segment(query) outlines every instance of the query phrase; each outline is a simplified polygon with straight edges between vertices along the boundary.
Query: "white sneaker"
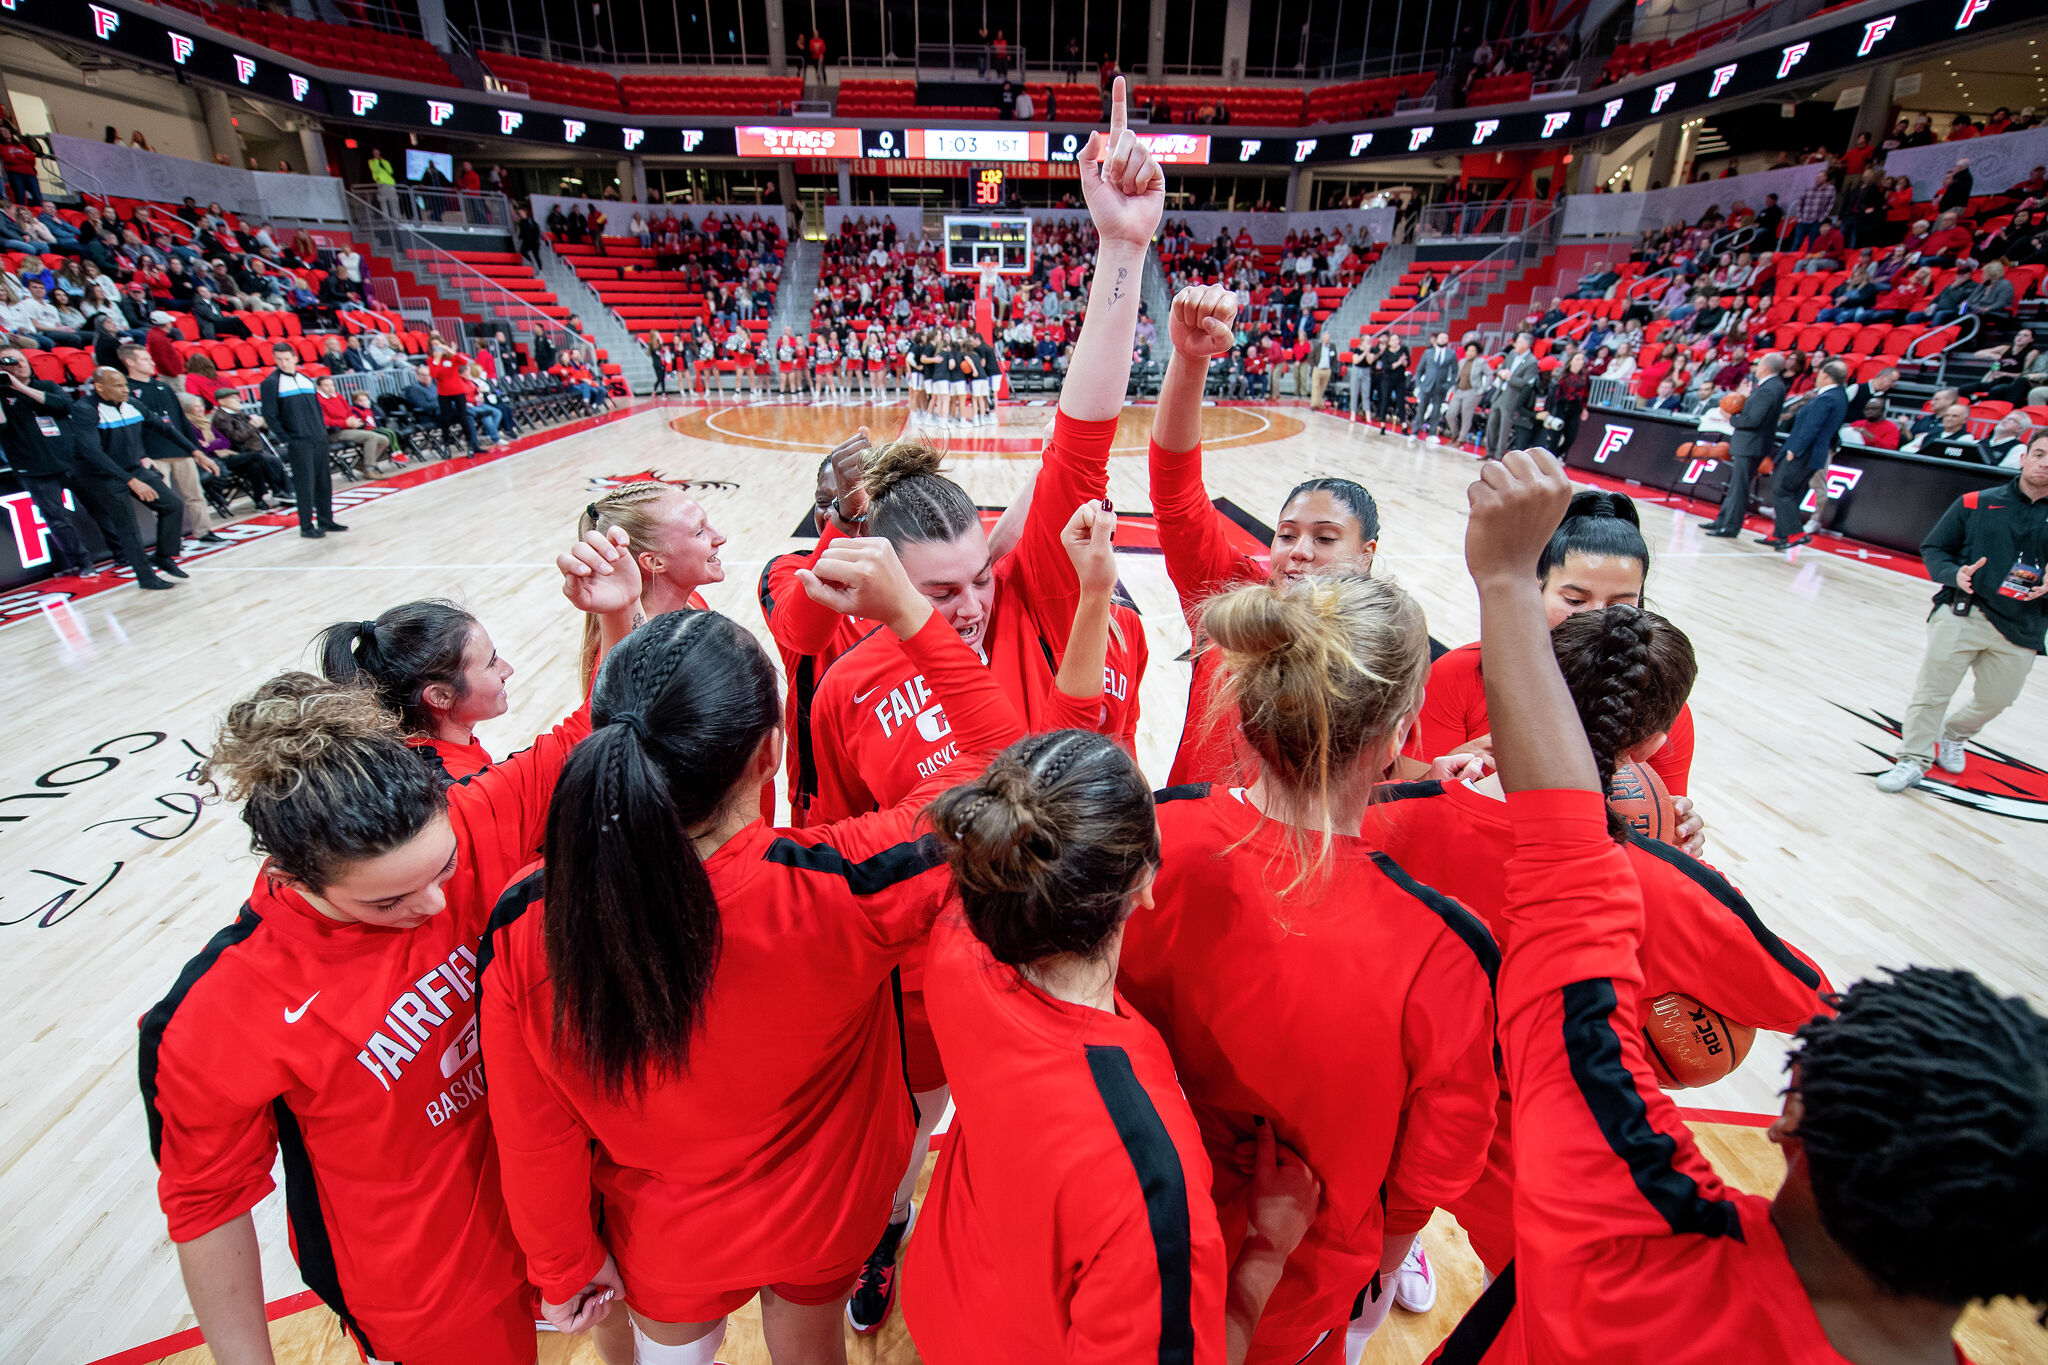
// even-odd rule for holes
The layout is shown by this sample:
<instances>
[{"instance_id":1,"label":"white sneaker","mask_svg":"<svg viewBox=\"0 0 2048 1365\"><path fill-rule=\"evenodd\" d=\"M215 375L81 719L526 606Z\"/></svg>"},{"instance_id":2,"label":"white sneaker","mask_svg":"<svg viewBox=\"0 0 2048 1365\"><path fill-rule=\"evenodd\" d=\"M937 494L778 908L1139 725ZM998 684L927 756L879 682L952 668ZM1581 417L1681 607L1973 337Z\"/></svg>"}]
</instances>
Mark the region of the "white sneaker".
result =
<instances>
[{"instance_id":1,"label":"white sneaker","mask_svg":"<svg viewBox=\"0 0 2048 1365\"><path fill-rule=\"evenodd\" d=\"M1817 533L1822 527L1819 516L1814 516L1805 521L1802 528L1803 532L1809 535Z\"/></svg>"},{"instance_id":2,"label":"white sneaker","mask_svg":"<svg viewBox=\"0 0 2048 1365\"><path fill-rule=\"evenodd\" d=\"M1410 1249L1394 1278L1394 1297L1396 1306L1413 1313L1428 1313L1437 1301L1437 1290L1431 1265L1419 1240Z\"/></svg>"},{"instance_id":3,"label":"white sneaker","mask_svg":"<svg viewBox=\"0 0 2048 1365\"><path fill-rule=\"evenodd\" d=\"M1964 772L1966 764L1966 745L1964 740L1944 735L1937 741L1936 756L1936 766L1943 770L1952 774L1960 774Z\"/></svg>"},{"instance_id":4,"label":"white sneaker","mask_svg":"<svg viewBox=\"0 0 2048 1365\"><path fill-rule=\"evenodd\" d=\"M1919 785L1926 774L1926 766L1915 759L1902 758L1887 772L1877 777L1876 784L1879 790L1888 793L1899 793L1910 787Z\"/></svg>"}]
</instances>

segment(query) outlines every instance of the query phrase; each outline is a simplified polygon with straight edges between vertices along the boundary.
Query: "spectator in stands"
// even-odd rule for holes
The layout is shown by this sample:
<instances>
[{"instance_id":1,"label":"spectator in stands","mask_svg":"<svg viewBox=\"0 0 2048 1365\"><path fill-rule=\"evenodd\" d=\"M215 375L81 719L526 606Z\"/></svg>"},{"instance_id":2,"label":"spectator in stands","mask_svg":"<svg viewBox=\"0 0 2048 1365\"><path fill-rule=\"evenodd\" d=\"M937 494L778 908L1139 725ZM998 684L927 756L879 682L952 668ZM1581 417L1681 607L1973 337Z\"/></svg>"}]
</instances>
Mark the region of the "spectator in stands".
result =
<instances>
[{"instance_id":1,"label":"spectator in stands","mask_svg":"<svg viewBox=\"0 0 2048 1365\"><path fill-rule=\"evenodd\" d=\"M607 255L606 234L609 219L597 202L587 203L585 217L590 240L599 256Z\"/></svg>"},{"instance_id":2,"label":"spectator in stands","mask_svg":"<svg viewBox=\"0 0 2048 1365\"><path fill-rule=\"evenodd\" d=\"M551 371L569 391L576 394L593 411L610 406L609 395L595 373L585 361L581 347L572 346L563 351ZM732 335L740 340L739 361L745 365L751 350L744 331L737 331ZM750 364L744 372L751 382L755 376Z\"/></svg>"},{"instance_id":3,"label":"spectator in stands","mask_svg":"<svg viewBox=\"0 0 2048 1365\"><path fill-rule=\"evenodd\" d=\"M1014 106L1014 118L1018 121L1032 121L1036 116L1035 104L1028 85L1019 87Z\"/></svg>"},{"instance_id":4,"label":"spectator in stands","mask_svg":"<svg viewBox=\"0 0 2048 1365\"><path fill-rule=\"evenodd\" d=\"M1860 324L1896 323L1919 311L1927 301L1927 291L1931 286L1933 273L1931 268L1922 266L1905 277L1895 276L1891 287L1876 296L1871 307L1859 309L1852 320Z\"/></svg>"},{"instance_id":5,"label":"spectator in stands","mask_svg":"<svg viewBox=\"0 0 2048 1365\"><path fill-rule=\"evenodd\" d=\"M2012 403L2015 407L2038 404L2048 398L2048 349L2038 344L2031 329L2023 328L2018 332L1981 381L1985 398Z\"/></svg>"},{"instance_id":6,"label":"spectator in stands","mask_svg":"<svg viewBox=\"0 0 2048 1365\"><path fill-rule=\"evenodd\" d=\"M185 362L178 349L178 343L188 340L175 325L176 320L168 311L156 310L149 315L149 326L145 335L144 344L154 362L156 371L171 389L182 391Z\"/></svg>"},{"instance_id":7,"label":"spectator in stands","mask_svg":"<svg viewBox=\"0 0 2048 1365\"><path fill-rule=\"evenodd\" d=\"M653 236L648 221L642 212L636 207L629 218L628 233L634 237L642 248L651 248L653 244Z\"/></svg>"},{"instance_id":8,"label":"spectator in stands","mask_svg":"<svg viewBox=\"0 0 2048 1365\"><path fill-rule=\"evenodd\" d=\"M195 288L193 300L189 310L201 340L213 340L226 336L236 336L246 339L250 335L247 325L242 321L222 311L214 291L209 285L201 284Z\"/></svg>"},{"instance_id":9,"label":"spectator in stands","mask_svg":"<svg viewBox=\"0 0 2048 1365\"><path fill-rule=\"evenodd\" d=\"M2000 335L2013 323L2016 305L2016 291L2003 262L1993 261L1982 267L1981 278L1953 310L1938 301L1931 314L1932 325L1942 326L1964 315L1979 318L1986 337Z\"/></svg>"},{"instance_id":10,"label":"spectator in stands","mask_svg":"<svg viewBox=\"0 0 2048 1365\"><path fill-rule=\"evenodd\" d=\"M811 35L806 51L822 85L827 79L827 62L828 48L821 32L815 32Z\"/></svg>"},{"instance_id":11,"label":"spectator in stands","mask_svg":"<svg viewBox=\"0 0 2048 1365\"><path fill-rule=\"evenodd\" d=\"M1862 413L1870 400L1875 399L1881 403L1888 404L1890 395L1901 373L1896 367L1887 366L1880 370L1870 379L1851 386L1846 397L1847 408L1850 413Z\"/></svg>"},{"instance_id":12,"label":"spectator in stands","mask_svg":"<svg viewBox=\"0 0 2048 1365\"><path fill-rule=\"evenodd\" d=\"M2017 469L2020 465L2023 452L2030 443L2033 432L2032 424L2022 413L2015 411L2001 416L1990 435L1982 443L1984 462L1997 467Z\"/></svg>"},{"instance_id":13,"label":"spectator in stands","mask_svg":"<svg viewBox=\"0 0 2048 1365\"><path fill-rule=\"evenodd\" d=\"M1937 211L1958 213L1967 209L1973 192L1974 178L1970 168L1970 158L1964 157L1956 160L1945 176L1935 198ZM1959 117L1958 123L1967 122Z\"/></svg>"},{"instance_id":14,"label":"spectator in stands","mask_svg":"<svg viewBox=\"0 0 2048 1365\"><path fill-rule=\"evenodd\" d=\"M1802 252L1808 243L1818 238L1822 228L1834 211L1840 192L1840 171L1836 168L1816 178L1813 183L1796 198L1792 211L1793 229L1788 249L1795 253Z\"/></svg>"},{"instance_id":15,"label":"spectator in stands","mask_svg":"<svg viewBox=\"0 0 2048 1365\"><path fill-rule=\"evenodd\" d=\"M468 403L469 388L464 372L469 359L440 337L434 337L425 367L432 377L437 403L437 422L445 441L451 426L459 424L467 437L470 454L478 454L482 451L474 413Z\"/></svg>"},{"instance_id":16,"label":"spectator in stands","mask_svg":"<svg viewBox=\"0 0 2048 1365\"><path fill-rule=\"evenodd\" d=\"M1969 140L1979 136L1978 129L1967 114L1956 114L1953 120L1945 140L1951 142Z\"/></svg>"},{"instance_id":17,"label":"spectator in stands","mask_svg":"<svg viewBox=\"0 0 2048 1365\"><path fill-rule=\"evenodd\" d=\"M514 234L518 253L530 263L537 273L541 267L540 253L541 241L540 229L531 212L525 205L515 207ZM551 220L561 212L558 205L550 215Z\"/></svg>"},{"instance_id":18,"label":"spectator in stands","mask_svg":"<svg viewBox=\"0 0 2048 1365\"><path fill-rule=\"evenodd\" d=\"M1872 396L1862 407L1862 416L1842 428L1841 439L1845 445L1852 444L1892 451L1900 449L1904 439L1903 433L1897 424L1887 416L1884 399Z\"/></svg>"},{"instance_id":19,"label":"spectator in stands","mask_svg":"<svg viewBox=\"0 0 2048 1365\"><path fill-rule=\"evenodd\" d=\"M1937 215L1930 231L1915 245L1910 232L1907 241L1910 250L1917 250L1918 260L1922 263L1943 266L1969 260L1974 244L1974 239L1968 227L1961 224L1956 210L1946 210Z\"/></svg>"},{"instance_id":20,"label":"spectator in stands","mask_svg":"<svg viewBox=\"0 0 2048 1365\"><path fill-rule=\"evenodd\" d=\"M406 356L393 346L388 335L380 330L369 335L361 353L367 364L374 370L400 369L409 368L410 363Z\"/></svg>"},{"instance_id":21,"label":"spectator in stands","mask_svg":"<svg viewBox=\"0 0 2048 1365\"><path fill-rule=\"evenodd\" d=\"M336 379L330 374L316 380L316 393L329 445L344 444L354 447L355 478L366 478L384 461L391 448L390 442L356 414L348 400L341 393Z\"/></svg>"},{"instance_id":22,"label":"spectator in stands","mask_svg":"<svg viewBox=\"0 0 2048 1365\"><path fill-rule=\"evenodd\" d=\"M216 542L221 539L212 528L200 475L220 472L200 446L199 438L185 418L180 393L158 376L154 361L147 347L130 343L117 352L125 374L130 403L144 416L141 437L145 452L185 503L186 530L202 541Z\"/></svg>"},{"instance_id":23,"label":"spectator in stands","mask_svg":"<svg viewBox=\"0 0 2048 1365\"><path fill-rule=\"evenodd\" d=\"M1668 375L1658 381L1655 395L1648 404L1650 409L1676 413L1684 410L1685 398L1678 391L1673 378Z\"/></svg>"},{"instance_id":24,"label":"spectator in stands","mask_svg":"<svg viewBox=\"0 0 2048 1365\"><path fill-rule=\"evenodd\" d=\"M1967 401L1951 401L1938 411L1938 424L1933 430L1917 436L1905 449L1919 454L1961 459L1973 462L1983 462L1981 441L1969 430L1971 410Z\"/></svg>"},{"instance_id":25,"label":"spectator in stands","mask_svg":"<svg viewBox=\"0 0 2048 1365\"><path fill-rule=\"evenodd\" d=\"M422 422L433 423L439 420L439 401L435 391L433 375L422 362L413 368L411 380L401 389L400 394L412 415Z\"/></svg>"},{"instance_id":26,"label":"spectator in stands","mask_svg":"<svg viewBox=\"0 0 2048 1365\"><path fill-rule=\"evenodd\" d=\"M580 206L572 204L565 220L564 228L556 234L561 239L573 244L580 245L586 240L589 228L588 217ZM553 228L553 214L550 218L551 231Z\"/></svg>"},{"instance_id":27,"label":"spectator in stands","mask_svg":"<svg viewBox=\"0 0 2048 1365\"><path fill-rule=\"evenodd\" d=\"M222 384L213 360L202 350L196 350L187 358L184 385L186 394L199 397L209 409L217 404L217 396Z\"/></svg>"},{"instance_id":28,"label":"spectator in stands","mask_svg":"<svg viewBox=\"0 0 2048 1365\"><path fill-rule=\"evenodd\" d=\"M199 446L217 465L244 485L257 511L273 510L269 498L274 489L281 486L282 466L258 443L258 449L244 451L237 448L225 433L216 428L205 402L188 392L181 399L187 420L199 439ZM203 481L212 501L227 516L228 491L221 489L222 475L213 475Z\"/></svg>"},{"instance_id":29,"label":"spectator in stands","mask_svg":"<svg viewBox=\"0 0 2048 1365\"><path fill-rule=\"evenodd\" d=\"M1854 322L1863 313L1871 309L1879 297L1878 287L1871 277L1869 265L1859 262L1851 270L1847 278L1830 292L1832 306L1819 310L1815 319L1821 323Z\"/></svg>"},{"instance_id":30,"label":"spectator in stands","mask_svg":"<svg viewBox=\"0 0 2048 1365\"><path fill-rule=\"evenodd\" d=\"M1839 223L1831 218L1822 222L1818 231L1811 240L1806 257L1795 267L1795 273L1830 273L1842 269L1847 255L1847 244Z\"/></svg>"},{"instance_id":31,"label":"spectator in stands","mask_svg":"<svg viewBox=\"0 0 2048 1365\"><path fill-rule=\"evenodd\" d=\"M0 128L0 170L4 170L8 197L16 204L26 207L41 207L43 200L37 166L37 151L25 136L10 125Z\"/></svg>"},{"instance_id":32,"label":"spectator in stands","mask_svg":"<svg viewBox=\"0 0 2048 1365\"><path fill-rule=\"evenodd\" d=\"M1826 462L1847 415L1845 386L1849 368L1843 360L1828 360L1816 372L1814 393L1796 411L1789 435L1777 455L1773 486L1775 523L1772 535L1757 538L1770 549L1783 549L1811 537L1804 529L1800 503L1817 478L1824 479ZM1826 497L1824 483L1818 491Z\"/></svg>"},{"instance_id":33,"label":"spectator in stands","mask_svg":"<svg viewBox=\"0 0 2048 1365\"><path fill-rule=\"evenodd\" d=\"M512 405L500 392L496 381L477 359L471 359L464 373L471 386L469 397L472 408L476 411L480 426L486 428L485 436L497 444L507 444L519 434Z\"/></svg>"},{"instance_id":34,"label":"spectator in stands","mask_svg":"<svg viewBox=\"0 0 2048 1365\"><path fill-rule=\"evenodd\" d=\"M407 449L398 432L387 424L388 418L379 409L376 402L367 390L359 390L349 397L351 412L364 423L364 428L385 438L392 459L397 462L407 457Z\"/></svg>"}]
</instances>

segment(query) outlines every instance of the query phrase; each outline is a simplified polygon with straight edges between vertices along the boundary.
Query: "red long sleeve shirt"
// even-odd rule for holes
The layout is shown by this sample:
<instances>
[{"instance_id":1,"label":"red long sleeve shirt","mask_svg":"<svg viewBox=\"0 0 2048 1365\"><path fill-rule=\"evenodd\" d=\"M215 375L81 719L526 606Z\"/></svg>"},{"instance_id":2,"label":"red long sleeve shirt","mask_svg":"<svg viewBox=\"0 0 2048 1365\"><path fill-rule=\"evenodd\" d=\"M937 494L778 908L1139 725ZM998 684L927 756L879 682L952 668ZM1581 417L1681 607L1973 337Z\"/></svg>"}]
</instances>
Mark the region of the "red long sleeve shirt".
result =
<instances>
[{"instance_id":1,"label":"red long sleeve shirt","mask_svg":"<svg viewBox=\"0 0 2048 1365\"><path fill-rule=\"evenodd\" d=\"M798 832L752 823L704 863L720 908L723 945L686 1075L651 1080L641 1096L618 1102L552 1045L553 999L543 941L542 877L537 867L505 891L482 957L483 1028L506 1197L533 1281L555 1302L586 1285L608 1251L617 1258L630 1303L657 1318L711 1296L777 1283L817 1283L872 1251L907 1159L913 1131L888 980L891 969L925 936L951 885L934 841L915 835L923 805L1022 733L999 685L936 615L906 645L906 653L960 713L961 764L919 785L890 810ZM603 1237L592 1220L592 1191L604 1199Z\"/></svg>"},{"instance_id":2,"label":"red long sleeve shirt","mask_svg":"<svg viewBox=\"0 0 2048 1365\"><path fill-rule=\"evenodd\" d=\"M428 735L409 735L405 741L413 748L430 751L451 783L459 782L489 769L495 765L487 749L474 739L466 745Z\"/></svg>"},{"instance_id":3,"label":"red long sleeve shirt","mask_svg":"<svg viewBox=\"0 0 2048 1365\"><path fill-rule=\"evenodd\" d=\"M432 357L426 362L434 382L436 393L441 396L459 396L471 391L463 372L468 358L457 352L443 352Z\"/></svg>"},{"instance_id":4,"label":"red long sleeve shirt","mask_svg":"<svg viewBox=\"0 0 2048 1365\"><path fill-rule=\"evenodd\" d=\"M1789 1034L1827 1008L1819 997L1833 987L1809 958L1771 933L1735 888L1711 868L1670 845L1632 837L1625 853L1638 878L1647 914L1638 954L1644 980L1638 1006L1676 989L1718 1009L1730 1022ZM1414 782L1384 786L1367 817L1364 835L1415 876L1474 910L1503 945L1508 941L1505 868L1514 847L1508 806L1462 783ZM1451 1206L1482 1260L1497 1274L1514 1257L1512 1107L1503 1093L1485 1175Z\"/></svg>"},{"instance_id":5,"label":"red long sleeve shirt","mask_svg":"<svg viewBox=\"0 0 2048 1365\"><path fill-rule=\"evenodd\" d=\"M1159 793L1163 864L1154 885L1156 910L1134 916L1126 927L1119 984L1130 1001L1164 1035L1202 1129L1215 1170L1213 1191L1229 1243L1242 1236L1247 1179L1230 1155L1262 1115L1323 1180L1323 1204L1258 1322L1256 1340L1269 1348L1307 1341L1347 1321L1352 1302L1377 1271L1383 1233L1413 1233L1480 1176L1493 1127L1496 1095L1491 979L1498 953L1481 921L1354 836L1334 839L1327 882L1283 896L1289 852L1285 827L1261 817L1237 792L1203 784Z\"/></svg>"},{"instance_id":6,"label":"red long sleeve shirt","mask_svg":"<svg viewBox=\"0 0 2048 1365\"><path fill-rule=\"evenodd\" d=\"M525 1269L505 1211L485 1110L476 1021L477 950L495 894L541 840L551 793L568 752L589 730L587 706L499 766L447 790L457 856L443 911L414 930L332 921L264 871L238 917L187 964L176 985L141 1021L140 1078L159 1175L158 1192L173 1241L190 1241L245 1214L272 1189L272 1163L283 1149L293 1250L305 1279L378 1358L401 1359L410 1342L484 1313L524 1285Z\"/></svg>"},{"instance_id":7,"label":"red long sleeve shirt","mask_svg":"<svg viewBox=\"0 0 2048 1365\"><path fill-rule=\"evenodd\" d=\"M1228 1263L1209 1190L1210 1161L1164 1042L1143 1016L1119 995L1114 1013L1057 1000L992 958L955 911L934 926L925 997L952 1084L957 1115L930 1182L903 1276L904 1312L921 1357L933 1365L1115 1365L1168 1359L1214 1365L1224 1360L1224 1309Z\"/></svg>"},{"instance_id":8,"label":"red long sleeve shirt","mask_svg":"<svg viewBox=\"0 0 2048 1365\"><path fill-rule=\"evenodd\" d=\"M1224 679L1221 655L1201 645L1199 608L1204 598L1244 583L1263 583L1270 579L1270 565L1237 549L1230 541L1227 522L1211 502L1203 480L1200 445L1182 453L1168 452L1154 442L1148 452L1151 493L1158 535L1170 577L1196 640L1191 686L1182 736L1168 780L1174 785L1242 780L1256 767L1256 757L1242 748L1234 714L1208 721L1215 697Z\"/></svg>"},{"instance_id":9,"label":"red long sleeve shirt","mask_svg":"<svg viewBox=\"0 0 2048 1365\"><path fill-rule=\"evenodd\" d=\"M1635 863L1608 838L1601 796L1585 791L1530 791L1508 796L1515 848L1506 872L1509 943L1499 982L1500 1035L1516 1109L1517 1237L1514 1273L1497 1281L1432 1359L1439 1362L1742 1361L1746 1365L1845 1365L1829 1342L1770 1218L1770 1201L1725 1188L1649 1069L1638 1027L1644 906Z\"/></svg>"},{"instance_id":10,"label":"red long sleeve shirt","mask_svg":"<svg viewBox=\"0 0 2048 1365\"><path fill-rule=\"evenodd\" d=\"M842 536L828 523L813 551L774 556L765 566L757 588L762 611L782 660L785 684L786 783L793 827L802 828L811 822L809 812L816 793L817 781L812 713L819 679L838 657L877 627L875 622L846 617L811 600L797 578L797 570L813 568L820 553Z\"/></svg>"},{"instance_id":11,"label":"red long sleeve shirt","mask_svg":"<svg viewBox=\"0 0 2048 1365\"><path fill-rule=\"evenodd\" d=\"M1108 452L1118 422L1082 422L1059 415L1019 544L995 566L996 598L982 644L989 667L1028 731L1069 723L1069 712L1052 713L1048 702L1079 598L1078 580L1058 538L1076 506L1106 493ZM812 711L812 731L819 786L809 817L814 821L839 819L892 804L927 776L951 763L961 747L953 733L960 717L937 703L931 685L892 635L877 631L844 652L818 683ZM1104 689L1095 728L1134 749L1139 689L1148 658L1143 624L1135 612L1118 605L1111 612L1122 642L1112 636L1106 658Z\"/></svg>"},{"instance_id":12,"label":"red long sleeve shirt","mask_svg":"<svg viewBox=\"0 0 2048 1365\"><path fill-rule=\"evenodd\" d=\"M1445 653L1432 664L1422 709L1418 719L1419 749L1410 750L1430 759L1447 755L1468 741L1491 733L1477 641ZM1687 793L1695 743L1694 724L1689 704L1681 708L1664 745L1647 761L1673 796Z\"/></svg>"}]
</instances>

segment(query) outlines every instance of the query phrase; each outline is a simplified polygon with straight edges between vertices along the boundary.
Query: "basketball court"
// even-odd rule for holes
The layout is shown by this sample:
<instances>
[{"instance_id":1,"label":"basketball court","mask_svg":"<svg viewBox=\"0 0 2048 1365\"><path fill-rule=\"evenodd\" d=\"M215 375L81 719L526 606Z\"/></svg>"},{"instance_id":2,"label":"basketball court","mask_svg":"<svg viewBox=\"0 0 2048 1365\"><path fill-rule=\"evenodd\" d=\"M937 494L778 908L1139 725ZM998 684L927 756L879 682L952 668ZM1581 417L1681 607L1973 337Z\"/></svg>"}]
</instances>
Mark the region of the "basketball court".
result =
<instances>
[{"instance_id":1,"label":"basketball court","mask_svg":"<svg viewBox=\"0 0 2048 1365\"><path fill-rule=\"evenodd\" d=\"M6 940L0 1062L0 1260L10 1312L0 1323L0 1359L16 1365L211 1359L181 1335L194 1324L157 1205L135 1070L135 1023L208 937L234 915L258 867L236 813L204 797L194 771L225 706L278 669L308 666L315 631L420 596L450 596L477 615L514 668L511 711L479 736L501 756L574 707L579 620L561 597L552 558L571 539L577 513L606 482L649 472L689 484L723 534L726 578L704 596L769 644L754 589L765 559L799 546L819 457L863 423L882 441L904 427L905 405L645 403L504 457L455 463L338 498L351 531L315 543L250 524L170 594L114 589L75 601L21 597L0 604L0 679L22 722L0 763L0 931ZM1706 858L1742 887L1766 922L1818 959L1838 984L1904 962L1968 967L1998 989L2048 1003L2048 676L2037 670L2026 695L1972 746L1969 771L1946 787L1887 797L1875 791L1917 666L1929 589L1912 564L1820 550L1788 560L1741 541L1703 540L1695 514L1645 499L1642 522L1653 553L1647 602L1688 631L1700 655L1693 795L1709 826ZM1298 480L1328 474L1362 481L1379 499L1383 528L1376 573L1395 576L1425 604L1433 636L1450 645L1477 637L1477 604L1461 559L1471 458L1294 407L1245 404L1205 410L1208 489L1254 537ZM1141 689L1140 761L1163 784L1186 707L1188 633L1145 525L1147 408L1127 409L1110 465L1110 497L1131 522L1121 575L1146 620L1153 663ZM1706 1150L1735 1184L1767 1192L1782 1169L1761 1126L1777 1108L1783 1046L1764 1035L1740 1072L1685 1096ZM922 433L954 451L953 475L985 507L1005 505L1029 476L1052 402L1002 405L996 425ZM304 1296L286 1247L281 1194L256 1211L284 1362L354 1361L327 1311ZM1426 1319L1395 1313L1367 1360L1418 1362L1478 1292L1478 1266L1442 1214L1426 1235L1443 1291ZM1979 1365L2048 1360L2048 1337L2008 1302L1966 1318L1959 1340ZM855 1361L914 1361L900 1314L849 1350ZM742 1365L768 1360L750 1309L722 1353ZM543 1361L596 1360L587 1343L548 1338Z\"/></svg>"}]
</instances>

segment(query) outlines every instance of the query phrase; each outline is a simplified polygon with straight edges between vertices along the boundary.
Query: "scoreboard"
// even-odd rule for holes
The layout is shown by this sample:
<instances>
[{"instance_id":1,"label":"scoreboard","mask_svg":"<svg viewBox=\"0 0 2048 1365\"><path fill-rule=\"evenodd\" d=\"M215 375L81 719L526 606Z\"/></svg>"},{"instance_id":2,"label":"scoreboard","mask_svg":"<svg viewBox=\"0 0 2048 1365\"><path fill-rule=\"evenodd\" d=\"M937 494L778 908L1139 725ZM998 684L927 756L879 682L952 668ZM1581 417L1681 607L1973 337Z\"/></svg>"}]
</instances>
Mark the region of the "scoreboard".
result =
<instances>
[{"instance_id":1,"label":"scoreboard","mask_svg":"<svg viewBox=\"0 0 2048 1365\"><path fill-rule=\"evenodd\" d=\"M950 274L977 274L985 270L1014 275L1029 274L1032 264L1031 218L1020 215L979 216L975 215L947 215L944 220L944 269ZM978 177L974 182L977 194L983 183Z\"/></svg>"},{"instance_id":2,"label":"scoreboard","mask_svg":"<svg viewBox=\"0 0 2048 1365\"><path fill-rule=\"evenodd\" d=\"M1007 176L1003 167L990 166L974 168L970 174L970 205L977 208L1002 208L1008 205Z\"/></svg>"}]
</instances>

